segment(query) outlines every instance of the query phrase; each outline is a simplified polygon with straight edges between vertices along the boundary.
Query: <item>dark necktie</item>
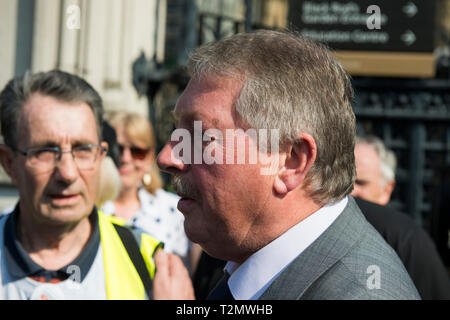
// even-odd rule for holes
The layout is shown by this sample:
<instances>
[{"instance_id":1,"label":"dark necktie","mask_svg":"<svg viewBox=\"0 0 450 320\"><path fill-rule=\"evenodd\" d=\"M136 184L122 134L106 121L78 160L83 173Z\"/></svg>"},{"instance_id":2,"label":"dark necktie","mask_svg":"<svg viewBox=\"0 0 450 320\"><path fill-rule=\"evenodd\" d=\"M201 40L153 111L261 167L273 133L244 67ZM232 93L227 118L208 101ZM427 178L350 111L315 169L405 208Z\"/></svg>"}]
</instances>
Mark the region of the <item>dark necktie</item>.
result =
<instances>
[{"instance_id":1,"label":"dark necktie","mask_svg":"<svg viewBox=\"0 0 450 320\"><path fill-rule=\"evenodd\" d=\"M225 270L224 275L217 285L211 292L208 296L206 300L234 300L234 298L232 295L227 282L230 276Z\"/></svg>"}]
</instances>

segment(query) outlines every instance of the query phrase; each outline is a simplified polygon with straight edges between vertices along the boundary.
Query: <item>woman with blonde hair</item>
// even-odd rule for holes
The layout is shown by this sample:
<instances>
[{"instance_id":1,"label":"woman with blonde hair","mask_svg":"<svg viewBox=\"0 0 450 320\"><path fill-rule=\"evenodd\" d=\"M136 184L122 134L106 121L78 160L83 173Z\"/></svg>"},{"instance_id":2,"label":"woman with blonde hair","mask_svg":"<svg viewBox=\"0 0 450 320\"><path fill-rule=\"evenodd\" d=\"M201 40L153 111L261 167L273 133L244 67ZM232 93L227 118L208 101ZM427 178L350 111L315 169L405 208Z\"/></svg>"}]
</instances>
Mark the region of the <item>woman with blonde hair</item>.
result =
<instances>
[{"instance_id":1,"label":"woman with blonde hair","mask_svg":"<svg viewBox=\"0 0 450 320\"><path fill-rule=\"evenodd\" d=\"M190 244L184 232L184 216L176 209L179 197L162 189L162 180L155 159L155 137L149 119L136 113L116 112L109 117L108 122L115 129L120 153L118 166L122 187L115 200L106 202L101 209L105 213L112 214L125 220L128 224L145 232L164 242L166 251L178 254L183 258L187 258Z\"/></svg>"}]
</instances>

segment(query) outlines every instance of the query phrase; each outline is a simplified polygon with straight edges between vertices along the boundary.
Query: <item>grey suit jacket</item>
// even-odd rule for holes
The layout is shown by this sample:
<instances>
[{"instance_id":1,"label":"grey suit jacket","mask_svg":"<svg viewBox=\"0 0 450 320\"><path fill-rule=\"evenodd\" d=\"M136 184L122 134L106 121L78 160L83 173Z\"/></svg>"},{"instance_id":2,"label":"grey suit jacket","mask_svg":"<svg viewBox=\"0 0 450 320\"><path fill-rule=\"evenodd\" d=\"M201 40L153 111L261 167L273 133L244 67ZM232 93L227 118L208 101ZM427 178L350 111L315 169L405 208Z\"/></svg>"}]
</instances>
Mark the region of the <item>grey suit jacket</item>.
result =
<instances>
[{"instance_id":1,"label":"grey suit jacket","mask_svg":"<svg viewBox=\"0 0 450 320\"><path fill-rule=\"evenodd\" d=\"M329 228L281 272L259 299L264 300L326 299L335 300L344 299L361 299L365 300L378 299L420 299L418 292L398 256L382 237L366 220L353 198L349 196L349 200L345 209Z\"/></svg>"}]
</instances>

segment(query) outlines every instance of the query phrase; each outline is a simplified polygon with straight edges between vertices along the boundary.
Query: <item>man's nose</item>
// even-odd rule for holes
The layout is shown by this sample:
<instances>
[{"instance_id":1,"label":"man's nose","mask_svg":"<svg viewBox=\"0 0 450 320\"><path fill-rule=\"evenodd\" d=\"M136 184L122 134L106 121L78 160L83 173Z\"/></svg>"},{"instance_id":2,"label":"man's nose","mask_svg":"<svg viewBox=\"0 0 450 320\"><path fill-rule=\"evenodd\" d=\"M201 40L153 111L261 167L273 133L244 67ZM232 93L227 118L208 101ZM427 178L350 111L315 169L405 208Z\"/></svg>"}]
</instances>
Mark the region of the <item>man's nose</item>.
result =
<instances>
[{"instance_id":1,"label":"man's nose","mask_svg":"<svg viewBox=\"0 0 450 320\"><path fill-rule=\"evenodd\" d=\"M174 147L178 142L168 141L158 155L157 159L157 163L160 169L166 172L174 174L178 173L187 169L189 164L190 163L185 163L185 159L183 159L178 155L174 154Z\"/></svg>"},{"instance_id":2,"label":"man's nose","mask_svg":"<svg viewBox=\"0 0 450 320\"><path fill-rule=\"evenodd\" d=\"M77 165L73 156L70 152L66 152L68 153L63 153L61 154L61 158L57 162L55 167L59 178L68 184L74 182L77 178L79 174L79 170Z\"/></svg>"}]
</instances>

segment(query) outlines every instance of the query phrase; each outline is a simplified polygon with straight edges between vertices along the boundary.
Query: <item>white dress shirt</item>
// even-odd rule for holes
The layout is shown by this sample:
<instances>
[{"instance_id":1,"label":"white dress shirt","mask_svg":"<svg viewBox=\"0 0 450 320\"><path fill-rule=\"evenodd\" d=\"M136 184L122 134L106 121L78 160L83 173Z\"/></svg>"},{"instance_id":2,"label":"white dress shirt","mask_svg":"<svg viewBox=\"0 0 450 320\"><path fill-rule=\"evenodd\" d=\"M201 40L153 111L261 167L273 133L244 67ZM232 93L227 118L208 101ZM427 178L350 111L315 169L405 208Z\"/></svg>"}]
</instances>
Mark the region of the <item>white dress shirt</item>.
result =
<instances>
[{"instance_id":1,"label":"white dress shirt","mask_svg":"<svg viewBox=\"0 0 450 320\"><path fill-rule=\"evenodd\" d=\"M245 262L240 265L234 262L228 262L224 269L231 275L228 281L228 285L233 296L237 300L257 300L269 286L294 259L298 256L322 234L335 220L342 212L347 204L348 198L346 197L335 203L324 206L288 230L280 236L258 251L249 257Z\"/></svg>"}]
</instances>

